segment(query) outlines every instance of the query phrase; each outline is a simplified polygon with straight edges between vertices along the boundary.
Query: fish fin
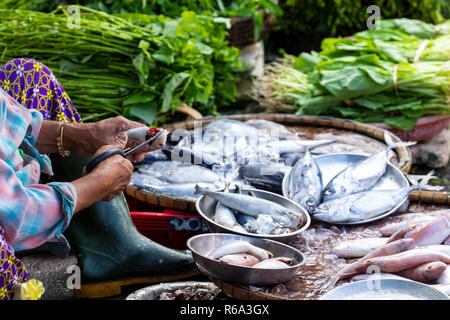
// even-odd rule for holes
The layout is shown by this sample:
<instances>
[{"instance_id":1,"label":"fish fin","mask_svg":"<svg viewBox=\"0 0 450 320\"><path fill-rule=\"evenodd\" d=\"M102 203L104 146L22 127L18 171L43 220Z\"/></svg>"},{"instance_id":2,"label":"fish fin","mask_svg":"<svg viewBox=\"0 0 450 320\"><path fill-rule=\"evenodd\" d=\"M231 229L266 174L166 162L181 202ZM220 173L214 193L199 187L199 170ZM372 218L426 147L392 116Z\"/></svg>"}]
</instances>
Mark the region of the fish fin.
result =
<instances>
[{"instance_id":1,"label":"fish fin","mask_svg":"<svg viewBox=\"0 0 450 320\"><path fill-rule=\"evenodd\" d=\"M384 137L385 141L389 148L389 150L394 149L400 147L405 147L414 145L418 142L412 141L406 142L400 141L402 142L394 142L392 138L392 134L387 130L385 130L384 135Z\"/></svg>"},{"instance_id":2,"label":"fish fin","mask_svg":"<svg viewBox=\"0 0 450 320\"><path fill-rule=\"evenodd\" d=\"M413 186L417 189L423 189L433 191L440 191L445 188L442 186L432 186L428 185L429 180L437 177L432 175L436 172L432 169L427 175L423 176L417 175L419 176L410 175L406 174L406 176Z\"/></svg>"}]
</instances>

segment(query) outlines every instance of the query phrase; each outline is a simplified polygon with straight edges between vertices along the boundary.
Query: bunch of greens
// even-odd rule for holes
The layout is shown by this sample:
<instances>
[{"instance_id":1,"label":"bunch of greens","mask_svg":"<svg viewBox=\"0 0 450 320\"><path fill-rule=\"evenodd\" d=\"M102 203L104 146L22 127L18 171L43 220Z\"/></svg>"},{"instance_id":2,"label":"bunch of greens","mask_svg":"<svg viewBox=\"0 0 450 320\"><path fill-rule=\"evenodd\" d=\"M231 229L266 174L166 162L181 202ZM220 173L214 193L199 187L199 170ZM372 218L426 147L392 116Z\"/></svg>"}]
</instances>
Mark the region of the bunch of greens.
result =
<instances>
[{"instance_id":1,"label":"bunch of greens","mask_svg":"<svg viewBox=\"0 0 450 320\"><path fill-rule=\"evenodd\" d=\"M321 52L303 53L295 59L287 57L289 61L271 68L267 78L274 96L280 101L297 107L297 115L323 115L349 118L363 122L384 122L397 128L405 130L412 128L421 116L433 114L450 114L449 98L450 70L450 43L448 34L424 41L414 36L399 32L400 38L395 40L391 38L382 40L377 38L375 34L385 34L379 30L374 29L365 32L365 38L359 38L358 33L355 39L324 39ZM416 55L422 43L421 49L420 55Z\"/></svg>"},{"instance_id":2,"label":"bunch of greens","mask_svg":"<svg viewBox=\"0 0 450 320\"><path fill-rule=\"evenodd\" d=\"M217 107L226 105L234 99L236 92L234 71L240 68L239 50L229 46L224 39L226 35L225 24L216 22L212 17L197 16L194 12L184 12L179 20L160 16L131 17L129 13L123 17L110 15L83 7L79 22L61 6L54 13L0 9L0 23L1 63L19 57L32 57L47 65L59 79L85 120L96 119L114 115L122 115L141 119L151 123L157 114L170 112L184 102L205 114L214 114Z\"/></svg>"},{"instance_id":3,"label":"bunch of greens","mask_svg":"<svg viewBox=\"0 0 450 320\"><path fill-rule=\"evenodd\" d=\"M346 0L280 0L279 4L284 13L283 19L279 19L273 29L279 31L287 35L302 35L306 36L317 35L327 36L334 35L349 35L366 28L366 23L371 13L367 13L367 8L372 5L377 5L380 9L381 19L395 18L400 17L416 19L435 24L440 23L449 16L450 6L450 2L446 0L364 0L360 1Z\"/></svg>"},{"instance_id":4,"label":"bunch of greens","mask_svg":"<svg viewBox=\"0 0 450 320\"><path fill-rule=\"evenodd\" d=\"M267 13L277 16L282 16L282 9L272 0L179 0L175 1L159 0L124 0L120 1L114 0L68 0L64 1L56 0L49 1L37 0L0 0L0 8L14 8L44 11L48 12L55 9L60 2L64 2L65 4L86 6L92 9L105 12L111 14L134 13L140 13L154 15L162 15L173 18L179 18L184 11L192 11L202 15L216 17L228 17L235 16L252 18L255 26L255 39L259 39L263 27L264 13L261 8Z\"/></svg>"}]
</instances>

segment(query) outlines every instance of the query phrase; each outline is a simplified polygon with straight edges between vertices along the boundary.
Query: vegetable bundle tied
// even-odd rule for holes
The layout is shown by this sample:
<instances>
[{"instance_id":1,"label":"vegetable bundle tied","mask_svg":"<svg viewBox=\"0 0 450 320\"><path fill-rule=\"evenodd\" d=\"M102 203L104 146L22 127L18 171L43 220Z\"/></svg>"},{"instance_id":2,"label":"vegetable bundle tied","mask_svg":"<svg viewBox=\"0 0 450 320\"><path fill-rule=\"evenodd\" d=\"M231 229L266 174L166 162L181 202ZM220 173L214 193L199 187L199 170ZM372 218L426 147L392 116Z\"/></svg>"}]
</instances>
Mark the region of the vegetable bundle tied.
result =
<instances>
[{"instance_id":1,"label":"vegetable bundle tied","mask_svg":"<svg viewBox=\"0 0 450 320\"><path fill-rule=\"evenodd\" d=\"M297 115L324 115L348 118L363 122L384 122L400 129L407 130L413 127L421 116L435 114L450 114L449 97L450 71L450 48L449 35L438 36L434 39L421 39L394 29L385 29L385 33L375 29L356 34L354 39L325 39L322 43L322 52L304 53L295 59L287 57L284 63L268 69L268 74L265 80L270 82L274 97L278 100L297 107ZM384 40L380 40L377 34L385 35ZM394 33L398 38L391 38Z\"/></svg>"},{"instance_id":2,"label":"vegetable bundle tied","mask_svg":"<svg viewBox=\"0 0 450 320\"><path fill-rule=\"evenodd\" d=\"M192 12L184 12L179 20L161 16L133 15L111 15L83 7L79 20L68 14L65 7L59 7L55 12L49 13L4 9L0 11L0 24L1 62L18 57L32 57L47 65L59 79L85 120L96 119L114 115L122 115L135 117L151 123L156 114L169 112L184 102L207 114L214 113L218 105L225 105L234 99L236 91L233 72L240 67L238 49L229 47L225 40L226 33L224 24L215 22L213 18L198 16Z\"/></svg>"}]
</instances>

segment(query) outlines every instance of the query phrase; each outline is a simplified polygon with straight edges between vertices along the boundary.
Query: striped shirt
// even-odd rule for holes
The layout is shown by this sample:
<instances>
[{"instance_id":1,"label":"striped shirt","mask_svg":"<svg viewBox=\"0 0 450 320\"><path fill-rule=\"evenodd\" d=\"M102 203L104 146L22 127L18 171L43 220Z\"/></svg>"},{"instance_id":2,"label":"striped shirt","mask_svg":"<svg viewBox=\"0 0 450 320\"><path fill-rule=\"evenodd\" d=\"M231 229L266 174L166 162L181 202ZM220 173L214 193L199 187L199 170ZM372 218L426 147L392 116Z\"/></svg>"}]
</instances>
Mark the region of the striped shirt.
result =
<instances>
[{"instance_id":1,"label":"striped shirt","mask_svg":"<svg viewBox=\"0 0 450 320\"><path fill-rule=\"evenodd\" d=\"M68 254L70 247L66 239L62 234L68 226L73 214L77 198L76 190L72 184L56 182L45 184L39 183L41 173L52 175L50 159L45 155L41 155L34 146L38 136L43 119L40 112L26 109L6 93L0 89L0 224L5 231L5 239L17 251L31 249L47 243L52 252L59 256L64 257ZM21 155L19 148L23 151Z\"/></svg>"}]
</instances>

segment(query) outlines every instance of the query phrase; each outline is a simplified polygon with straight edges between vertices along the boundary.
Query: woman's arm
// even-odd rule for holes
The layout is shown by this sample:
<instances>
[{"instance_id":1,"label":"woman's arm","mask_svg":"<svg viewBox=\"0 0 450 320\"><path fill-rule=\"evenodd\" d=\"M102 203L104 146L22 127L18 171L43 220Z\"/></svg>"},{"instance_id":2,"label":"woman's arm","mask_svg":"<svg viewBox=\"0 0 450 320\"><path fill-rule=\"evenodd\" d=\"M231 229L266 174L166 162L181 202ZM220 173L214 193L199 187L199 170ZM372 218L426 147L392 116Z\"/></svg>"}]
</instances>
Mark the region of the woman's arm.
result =
<instances>
[{"instance_id":1,"label":"woman's arm","mask_svg":"<svg viewBox=\"0 0 450 320\"><path fill-rule=\"evenodd\" d=\"M116 143L118 136L121 132L144 126L143 124L129 120L121 116L112 118L93 123L63 123L63 146L65 150L74 151L86 156L91 156L102 146ZM60 129L61 123L56 121L43 120L37 141L35 147L42 153L53 153L57 152L57 139L60 134Z\"/></svg>"}]
</instances>

